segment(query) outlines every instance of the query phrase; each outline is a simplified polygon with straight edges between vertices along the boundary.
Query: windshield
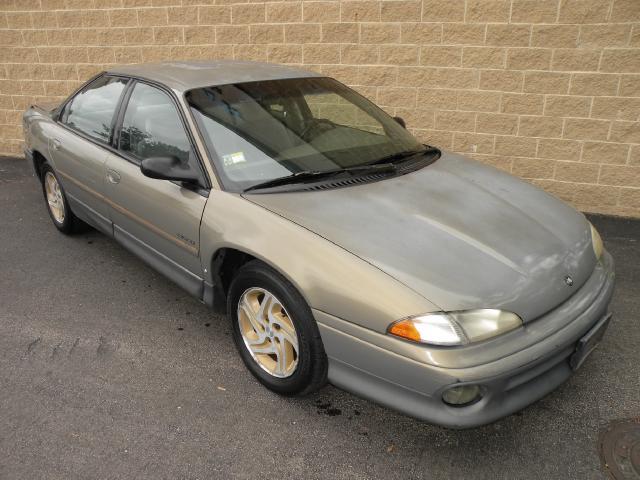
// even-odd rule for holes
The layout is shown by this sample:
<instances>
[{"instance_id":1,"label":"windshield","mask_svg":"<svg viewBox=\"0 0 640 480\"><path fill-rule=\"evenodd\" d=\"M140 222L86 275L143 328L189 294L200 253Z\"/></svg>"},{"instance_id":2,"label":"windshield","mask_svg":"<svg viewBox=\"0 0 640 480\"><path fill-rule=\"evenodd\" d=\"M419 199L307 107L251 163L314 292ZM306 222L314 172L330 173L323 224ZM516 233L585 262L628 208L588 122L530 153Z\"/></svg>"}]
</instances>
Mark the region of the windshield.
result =
<instances>
[{"instance_id":1,"label":"windshield","mask_svg":"<svg viewBox=\"0 0 640 480\"><path fill-rule=\"evenodd\" d=\"M210 150L223 186L228 190L241 191L266 181L302 172L327 171L369 164L407 152L421 151L425 148L404 128L385 112L357 93L333 79L317 77L249 82L201 88L187 92L186 98Z\"/></svg>"}]
</instances>

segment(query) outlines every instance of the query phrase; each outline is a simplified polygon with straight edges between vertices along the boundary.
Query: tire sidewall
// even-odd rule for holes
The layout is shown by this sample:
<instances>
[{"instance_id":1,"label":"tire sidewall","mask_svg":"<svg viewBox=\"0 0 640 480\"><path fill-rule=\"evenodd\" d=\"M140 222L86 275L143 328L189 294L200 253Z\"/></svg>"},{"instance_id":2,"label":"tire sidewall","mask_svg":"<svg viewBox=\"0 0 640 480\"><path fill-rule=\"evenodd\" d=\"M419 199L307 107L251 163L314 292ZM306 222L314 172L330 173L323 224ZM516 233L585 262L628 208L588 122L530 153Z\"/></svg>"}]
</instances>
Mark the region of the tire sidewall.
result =
<instances>
[{"instance_id":1,"label":"tire sidewall","mask_svg":"<svg viewBox=\"0 0 640 480\"><path fill-rule=\"evenodd\" d=\"M286 279L266 266L256 262L251 262L240 270L230 286L227 304L227 312L232 324L234 341L242 359L247 367L258 380L270 389L284 395L294 395L305 390L313 380L314 372L313 360L320 355L324 355L324 349L314 340L319 338L318 328L310 309L304 299ZM298 341L298 363L295 371L291 376L283 378L274 377L264 370L260 366L252 356L244 342L240 329L237 312L238 303L243 293L253 287L262 288L275 295L285 308L296 329Z\"/></svg>"}]
</instances>

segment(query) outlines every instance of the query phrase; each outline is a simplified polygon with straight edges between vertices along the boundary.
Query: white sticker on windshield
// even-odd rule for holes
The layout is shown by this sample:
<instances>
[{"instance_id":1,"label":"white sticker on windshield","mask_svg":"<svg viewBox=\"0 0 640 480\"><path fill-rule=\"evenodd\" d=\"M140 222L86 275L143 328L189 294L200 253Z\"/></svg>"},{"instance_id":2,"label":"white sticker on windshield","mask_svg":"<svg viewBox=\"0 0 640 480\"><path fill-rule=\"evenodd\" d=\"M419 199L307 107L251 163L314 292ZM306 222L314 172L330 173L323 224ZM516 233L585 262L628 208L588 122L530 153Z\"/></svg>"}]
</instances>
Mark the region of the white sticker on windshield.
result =
<instances>
[{"instance_id":1,"label":"white sticker on windshield","mask_svg":"<svg viewBox=\"0 0 640 480\"><path fill-rule=\"evenodd\" d=\"M224 166L230 166L241 163L244 163L246 160L243 152L237 152L225 155L222 156Z\"/></svg>"}]
</instances>

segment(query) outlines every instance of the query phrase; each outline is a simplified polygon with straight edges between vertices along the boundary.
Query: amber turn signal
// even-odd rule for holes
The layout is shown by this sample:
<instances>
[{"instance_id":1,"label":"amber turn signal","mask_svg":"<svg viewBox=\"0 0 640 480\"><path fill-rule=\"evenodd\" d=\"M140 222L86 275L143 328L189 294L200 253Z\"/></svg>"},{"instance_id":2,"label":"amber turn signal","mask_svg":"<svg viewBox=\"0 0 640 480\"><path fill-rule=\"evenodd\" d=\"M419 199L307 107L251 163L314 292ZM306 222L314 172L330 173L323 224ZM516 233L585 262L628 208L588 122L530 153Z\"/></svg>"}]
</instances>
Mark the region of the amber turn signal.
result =
<instances>
[{"instance_id":1,"label":"amber turn signal","mask_svg":"<svg viewBox=\"0 0 640 480\"><path fill-rule=\"evenodd\" d=\"M388 332L394 335L417 342L421 342L421 338L420 334L412 322L408 321L404 321L402 322L398 322L392 325Z\"/></svg>"}]
</instances>

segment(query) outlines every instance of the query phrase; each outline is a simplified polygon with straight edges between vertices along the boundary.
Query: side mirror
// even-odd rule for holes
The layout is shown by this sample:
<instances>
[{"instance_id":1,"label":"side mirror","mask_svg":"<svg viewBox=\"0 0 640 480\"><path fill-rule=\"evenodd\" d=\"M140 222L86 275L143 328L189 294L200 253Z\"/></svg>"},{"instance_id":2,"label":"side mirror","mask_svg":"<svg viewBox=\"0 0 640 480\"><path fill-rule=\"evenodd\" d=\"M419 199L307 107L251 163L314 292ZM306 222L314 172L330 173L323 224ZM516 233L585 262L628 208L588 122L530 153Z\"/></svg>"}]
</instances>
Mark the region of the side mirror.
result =
<instances>
[{"instance_id":1,"label":"side mirror","mask_svg":"<svg viewBox=\"0 0 640 480\"><path fill-rule=\"evenodd\" d=\"M148 177L156 179L180 181L190 183L197 183L199 179L198 173L181 163L177 157L173 156L165 157L150 157L142 160L140 167L142 174Z\"/></svg>"},{"instance_id":2,"label":"side mirror","mask_svg":"<svg viewBox=\"0 0 640 480\"><path fill-rule=\"evenodd\" d=\"M401 117L397 116L394 116L393 119L400 125L404 128L406 129L406 124L405 120Z\"/></svg>"}]
</instances>

